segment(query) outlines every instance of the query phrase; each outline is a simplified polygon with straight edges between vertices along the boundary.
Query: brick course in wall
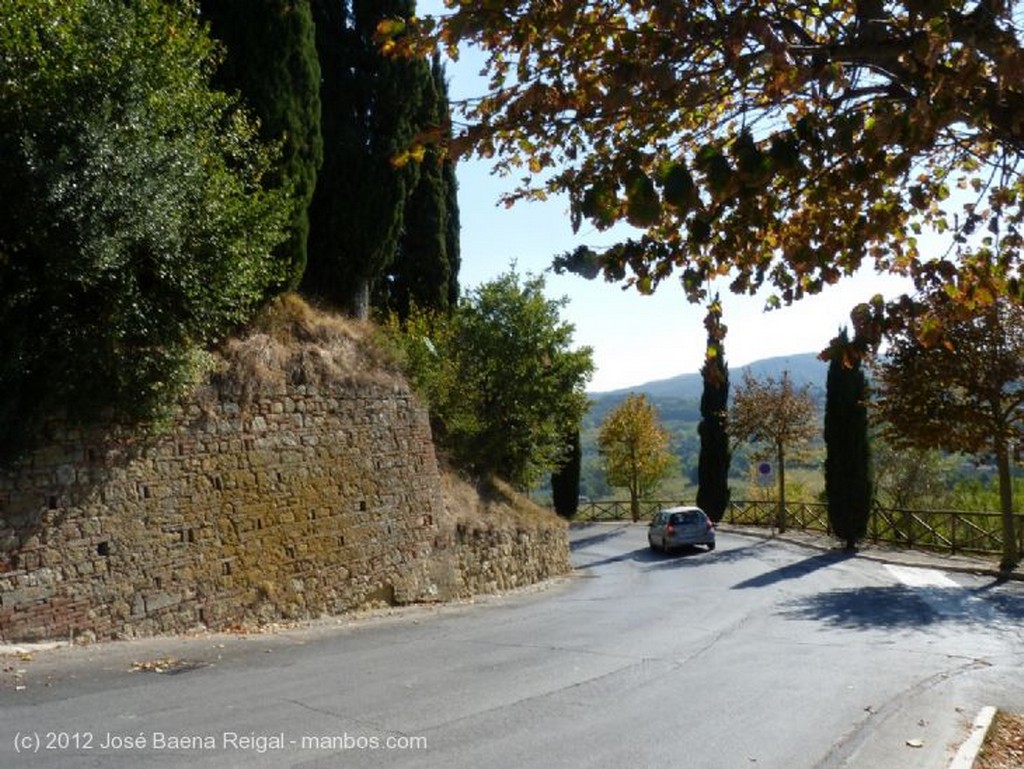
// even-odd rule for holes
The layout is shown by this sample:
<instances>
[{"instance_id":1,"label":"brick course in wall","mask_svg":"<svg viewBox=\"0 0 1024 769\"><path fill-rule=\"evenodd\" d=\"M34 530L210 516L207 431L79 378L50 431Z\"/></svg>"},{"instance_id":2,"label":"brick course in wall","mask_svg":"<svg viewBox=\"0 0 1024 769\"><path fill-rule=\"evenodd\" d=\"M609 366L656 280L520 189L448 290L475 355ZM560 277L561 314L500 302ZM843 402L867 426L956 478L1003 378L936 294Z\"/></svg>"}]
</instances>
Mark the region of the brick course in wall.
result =
<instances>
[{"instance_id":1,"label":"brick course in wall","mask_svg":"<svg viewBox=\"0 0 1024 769\"><path fill-rule=\"evenodd\" d=\"M337 614L367 604L431 601L520 586L568 571L568 549L564 527L456 525L445 509L428 416L403 385L351 384L327 392L303 386L241 406L231 401L187 405L156 438L115 426L86 432L58 424L50 425L48 444L0 474L0 642L51 638L119 638Z\"/></svg>"}]
</instances>

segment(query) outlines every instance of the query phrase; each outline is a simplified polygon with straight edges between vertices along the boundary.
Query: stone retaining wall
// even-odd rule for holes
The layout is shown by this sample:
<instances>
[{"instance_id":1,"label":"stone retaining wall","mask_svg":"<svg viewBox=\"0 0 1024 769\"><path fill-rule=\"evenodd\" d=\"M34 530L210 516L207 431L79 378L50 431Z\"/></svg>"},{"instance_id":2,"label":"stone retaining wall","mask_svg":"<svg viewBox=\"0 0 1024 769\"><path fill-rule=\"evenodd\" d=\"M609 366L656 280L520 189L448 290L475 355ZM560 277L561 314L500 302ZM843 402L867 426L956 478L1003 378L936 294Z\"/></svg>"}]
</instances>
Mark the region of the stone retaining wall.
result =
<instances>
[{"instance_id":1,"label":"stone retaining wall","mask_svg":"<svg viewBox=\"0 0 1024 769\"><path fill-rule=\"evenodd\" d=\"M516 587L569 570L566 529L556 526L457 524L446 509L427 414L403 385L357 384L326 392L305 386L243 406L229 401L188 405L156 439L116 427L88 433L55 424L49 444L0 474L0 642L62 638L110 638L178 632L204 626L213 629L284 619L312 618L368 605L430 601Z\"/></svg>"}]
</instances>

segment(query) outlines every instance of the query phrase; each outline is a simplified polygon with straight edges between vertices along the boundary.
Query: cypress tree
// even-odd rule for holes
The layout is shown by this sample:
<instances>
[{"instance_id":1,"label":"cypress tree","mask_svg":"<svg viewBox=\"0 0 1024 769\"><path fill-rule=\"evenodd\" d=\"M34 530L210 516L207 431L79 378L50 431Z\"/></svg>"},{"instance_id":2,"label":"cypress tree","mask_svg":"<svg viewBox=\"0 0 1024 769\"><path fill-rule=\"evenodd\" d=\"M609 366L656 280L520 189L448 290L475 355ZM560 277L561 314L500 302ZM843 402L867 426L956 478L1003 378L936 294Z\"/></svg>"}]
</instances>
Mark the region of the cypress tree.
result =
<instances>
[{"instance_id":1,"label":"cypress tree","mask_svg":"<svg viewBox=\"0 0 1024 769\"><path fill-rule=\"evenodd\" d=\"M439 56L435 56L431 65L422 62L423 98L416 124L421 133L434 135L438 138L425 147L418 180L405 204L402 235L394 262L377 288L376 306L397 312L400 317L407 317L410 305L442 311L455 304L458 296L458 206L453 163L445 151L445 138L450 138L450 121L447 88Z\"/></svg>"},{"instance_id":2,"label":"cypress tree","mask_svg":"<svg viewBox=\"0 0 1024 769\"><path fill-rule=\"evenodd\" d=\"M399 160L412 143L423 96L423 62L383 56L374 38L378 24L386 19L411 17L415 8L413 0L312 0L317 50L322 73L321 86L322 131L324 138L324 164L310 209L309 260L303 282L303 290L359 317L367 316L371 289L395 257L402 229L405 202L418 177L419 163Z\"/></svg>"},{"instance_id":3,"label":"cypress tree","mask_svg":"<svg viewBox=\"0 0 1024 769\"><path fill-rule=\"evenodd\" d=\"M578 511L581 471L582 453L579 429L572 434L570 445L571 449L565 463L551 477L552 500L555 511L560 516L567 519L573 519Z\"/></svg>"},{"instance_id":4,"label":"cypress tree","mask_svg":"<svg viewBox=\"0 0 1024 769\"><path fill-rule=\"evenodd\" d=\"M701 420L698 429L700 440L697 505L716 523L723 518L730 499L728 480L731 457L726 426L728 410L729 378L723 342L728 328L721 323L722 308L717 294L710 305L704 322L707 330L707 346L705 362L702 367L703 389L700 406Z\"/></svg>"},{"instance_id":5,"label":"cypress tree","mask_svg":"<svg viewBox=\"0 0 1024 769\"><path fill-rule=\"evenodd\" d=\"M446 213L445 230L446 254L448 262L448 282L447 291L448 305L453 308L459 300L460 288L458 277L461 265L461 225L458 198L458 184L456 174L456 164L454 158L446 151L441 161ZM447 80L439 57L435 57L432 66L433 80L440 93L440 114L441 124L449 137L451 133L451 111Z\"/></svg>"},{"instance_id":6,"label":"cypress tree","mask_svg":"<svg viewBox=\"0 0 1024 769\"><path fill-rule=\"evenodd\" d=\"M842 352L849 347L848 332L844 327L830 347L830 362L827 379L824 437L826 444L825 477L825 489L830 525L835 535L844 542L847 549L854 549L857 541L865 536L872 494L867 409L867 383L859 356L846 356Z\"/></svg>"},{"instance_id":7,"label":"cypress tree","mask_svg":"<svg viewBox=\"0 0 1024 769\"><path fill-rule=\"evenodd\" d=\"M306 266L309 223L308 211L323 158L319 85L321 73L316 51L313 19L309 0L200 0L201 17L210 23L211 35L222 42L226 50L216 76L216 83L225 90L239 92L246 103L260 119L262 139L280 142L281 155L274 169L264 180L265 186L289 189L294 206L287 239L274 251L287 265L283 289L297 288Z\"/></svg>"}]
</instances>

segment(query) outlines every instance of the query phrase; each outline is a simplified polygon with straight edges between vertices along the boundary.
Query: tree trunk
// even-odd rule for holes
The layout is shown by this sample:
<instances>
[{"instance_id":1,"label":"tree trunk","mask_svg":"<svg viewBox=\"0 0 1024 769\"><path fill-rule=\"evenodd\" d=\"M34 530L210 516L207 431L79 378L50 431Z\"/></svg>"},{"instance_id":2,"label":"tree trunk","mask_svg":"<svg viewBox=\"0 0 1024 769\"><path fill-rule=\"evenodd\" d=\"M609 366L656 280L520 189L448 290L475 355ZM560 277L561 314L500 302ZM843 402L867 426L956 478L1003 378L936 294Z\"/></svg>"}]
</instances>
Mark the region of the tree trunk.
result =
<instances>
[{"instance_id":1,"label":"tree trunk","mask_svg":"<svg viewBox=\"0 0 1024 769\"><path fill-rule=\"evenodd\" d=\"M1003 537L1003 553L1000 566L1003 571L1008 572L1018 565L1020 558L1017 543L1013 507L1011 466L1009 448L1004 440L999 440L996 449L996 453L999 477L999 484Z\"/></svg>"},{"instance_id":2,"label":"tree trunk","mask_svg":"<svg viewBox=\"0 0 1024 769\"><path fill-rule=\"evenodd\" d=\"M777 446L777 454L776 458L778 469L778 508L776 518L777 529L780 534L785 532L787 527L786 516L785 485L784 448L780 442Z\"/></svg>"},{"instance_id":3,"label":"tree trunk","mask_svg":"<svg viewBox=\"0 0 1024 769\"><path fill-rule=\"evenodd\" d=\"M352 295L352 316L359 321L365 321L369 318L370 295L370 280L363 278L354 289Z\"/></svg>"}]
</instances>

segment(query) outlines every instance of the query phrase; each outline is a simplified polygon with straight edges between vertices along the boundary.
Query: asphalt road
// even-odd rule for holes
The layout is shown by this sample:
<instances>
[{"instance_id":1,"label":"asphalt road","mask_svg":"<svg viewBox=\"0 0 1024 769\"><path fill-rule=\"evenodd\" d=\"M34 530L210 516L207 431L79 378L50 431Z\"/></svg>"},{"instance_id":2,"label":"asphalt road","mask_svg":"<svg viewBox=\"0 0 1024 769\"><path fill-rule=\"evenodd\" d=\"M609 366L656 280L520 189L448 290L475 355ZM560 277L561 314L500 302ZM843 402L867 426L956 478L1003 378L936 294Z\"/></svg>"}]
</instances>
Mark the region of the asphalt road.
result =
<instances>
[{"instance_id":1,"label":"asphalt road","mask_svg":"<svg viewBox=\"0 0 1024 769\"><path fill-rule=\"evenodd\" d=\"M545 588L459 606L419 608L367 619L331 621L254 636L215 635L118 643L0 657L0 767L479 767L483 768L640 767L933 769L947 764L979 708L988 704L1024 711L1024 587L1019 583L997 585L989 578L904 567L721 532L717 551L665 556L648 552L642 526L598 525L573 530L575 575Z\"/></svg>"}]
</instances>

